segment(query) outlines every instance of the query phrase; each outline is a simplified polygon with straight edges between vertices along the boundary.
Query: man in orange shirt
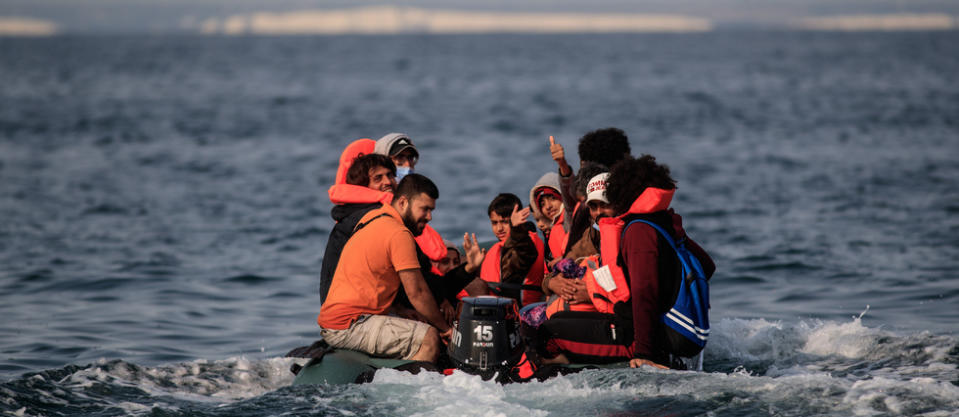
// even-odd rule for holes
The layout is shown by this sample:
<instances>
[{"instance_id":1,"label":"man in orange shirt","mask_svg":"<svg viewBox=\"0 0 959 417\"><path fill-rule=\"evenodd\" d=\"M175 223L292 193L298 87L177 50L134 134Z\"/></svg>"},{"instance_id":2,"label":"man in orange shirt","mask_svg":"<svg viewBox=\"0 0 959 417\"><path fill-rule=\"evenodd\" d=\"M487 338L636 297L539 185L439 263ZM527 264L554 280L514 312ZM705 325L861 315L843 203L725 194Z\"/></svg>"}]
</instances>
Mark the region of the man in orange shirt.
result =
<instances>
[{"instance_id":1,"label":"man in orange shirt","mask_svg":"<svg viewBox=\"0 0 959 417\"><path fill-rule=\"evenodd\" d=\"M343 249L326 301L322 305L317 321L322 329L321 333L328 344L334 347L363 351L373 356L435 362L442 347L441 338L448 340L453 332L440 311L423 277L417 257L414 236L419 235L430 220L438 194L435 184L423 175L409 174L397 186L392 203L367 213L359 222L356 230ZM426 322L406 319L387 315L401 285L416 311ZM463 238L467 254L482 254L477 245Z\"/></svg>"}]
</instances>

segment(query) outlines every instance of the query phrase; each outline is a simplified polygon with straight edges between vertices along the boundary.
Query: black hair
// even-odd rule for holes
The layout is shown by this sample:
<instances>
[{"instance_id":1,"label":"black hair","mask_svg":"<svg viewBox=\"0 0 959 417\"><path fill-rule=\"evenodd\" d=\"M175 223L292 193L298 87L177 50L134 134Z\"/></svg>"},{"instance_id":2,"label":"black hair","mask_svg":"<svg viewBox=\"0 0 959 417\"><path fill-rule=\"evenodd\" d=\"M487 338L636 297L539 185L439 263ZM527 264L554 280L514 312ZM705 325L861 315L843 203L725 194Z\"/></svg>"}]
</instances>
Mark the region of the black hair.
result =
<instances>
[{"instance_id":1,"label":"black hair","mask_svg":"<svg viewBox=\"0 0 959 417\"><path fill-rule=\"evenodd\" d=\"M612 127L608 128L598 129L587 133L580 138L578 148L578 153L581 161L586 161L595 162L610 167L631 153L628 138L623 130Z\"/></svg>"},{"instance_id":2,"label":"black hair","mask_svg":"<svg viewBox=\"0 0 959 417\"><path fill-rule=\"evenodd\" d=\"M370 181L369 175L371 170L377 167L386 167L395 177L396 173L396 166L389 157L378 154L366 154L356 157L347 172L345 182L352 185L368 186Z\"/></svg>"},{"instance_id":3,"label":"black hair","mask_svg":"<svg viewBox=\"0 0 959 417\"><path fill-rule=\"evenodd\" d=\"M489 205L487 214L495 213L502 217L508 218L512 215L513 211L516 206L523 207L523 204L520 199L516 195L509 193L501 193L494 198Z\"/></svg>"},{"instance_id":4,"label":"black hair","mask_svg":"<svg viewBox=\"0 0 959 417\"><path fill-rule=\"evenodd\" d=\"M668 166L657 163L655 157L648 155L642 155L639 159L629 157L614 165L607 180L606 196L617 213L625 213L646 188L651 187L670 190L676 188L675 181L671 176Z\"/></svg>"},{"instance_id":5,"label":"black hair","mask_svg":"<svg viewBox=\"0 0 959 417\"><path fill-rule=\"evenodd\" d=\"M420 174L410 173L404 177L398 184L394 193L394 198L404 196L411 200L421 194L425 194L434 200L439 198L439 194L438 189L434 183L427 177Z\"/></svg>"},{"instance_id":6,"label":"black hair","mask_svg":"<svg viewBox=\"0 0 959 417\"><path fill-rule=\"evenodd\" d=\"M587 161L580 169L577 173L574 184L574 189L578 196L583 196L584 198L587 194L586 190L589 180L595 176L605 172L609 172L609 168L607 166L594 162Z\"/></svg>"}]
</instances>

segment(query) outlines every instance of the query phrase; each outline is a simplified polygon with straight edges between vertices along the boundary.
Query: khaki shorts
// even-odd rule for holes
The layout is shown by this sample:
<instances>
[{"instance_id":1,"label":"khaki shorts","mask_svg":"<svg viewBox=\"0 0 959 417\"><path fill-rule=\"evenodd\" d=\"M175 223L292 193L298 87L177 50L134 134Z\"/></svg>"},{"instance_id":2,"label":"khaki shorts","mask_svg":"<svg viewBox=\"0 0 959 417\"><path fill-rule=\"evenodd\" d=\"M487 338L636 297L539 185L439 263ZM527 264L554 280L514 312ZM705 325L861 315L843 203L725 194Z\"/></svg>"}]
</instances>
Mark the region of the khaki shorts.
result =
<instances>
[{"instance_id":1,"label":"khaki shorts","mask_svg":"<svg viewBox=\"0 0 959 417\"><path fill-rule=\"evenodd\" d=\"M377 315L366 315L361 317L345 330L322 329L321 334L326 342L332 347L356 350L364 352L376 357L410 359L417 353L431 325L425 323L391 316Z\"/></svg>"}]
</instances>

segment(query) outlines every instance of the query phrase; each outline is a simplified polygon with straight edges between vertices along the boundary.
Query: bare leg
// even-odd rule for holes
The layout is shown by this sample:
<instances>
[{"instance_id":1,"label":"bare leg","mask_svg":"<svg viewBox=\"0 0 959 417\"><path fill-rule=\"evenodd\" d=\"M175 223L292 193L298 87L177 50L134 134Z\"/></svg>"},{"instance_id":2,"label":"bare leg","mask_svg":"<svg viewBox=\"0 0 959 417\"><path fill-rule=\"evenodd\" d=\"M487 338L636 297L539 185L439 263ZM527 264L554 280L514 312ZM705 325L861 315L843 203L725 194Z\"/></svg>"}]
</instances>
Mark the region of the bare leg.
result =
<instances>
[{"instance_id":1,"label":"bare leg","mask_svg":"<svg viewBox=\"0 0 959 417\"><path fill-rule=\"evenodd\" d=\"M423 340L418 350L411 359L415 361L423 361L435 363L440 352L441 340L440 342L439 334L436 328L431 326L425 335Z\"/></svg>"}]
</instances>

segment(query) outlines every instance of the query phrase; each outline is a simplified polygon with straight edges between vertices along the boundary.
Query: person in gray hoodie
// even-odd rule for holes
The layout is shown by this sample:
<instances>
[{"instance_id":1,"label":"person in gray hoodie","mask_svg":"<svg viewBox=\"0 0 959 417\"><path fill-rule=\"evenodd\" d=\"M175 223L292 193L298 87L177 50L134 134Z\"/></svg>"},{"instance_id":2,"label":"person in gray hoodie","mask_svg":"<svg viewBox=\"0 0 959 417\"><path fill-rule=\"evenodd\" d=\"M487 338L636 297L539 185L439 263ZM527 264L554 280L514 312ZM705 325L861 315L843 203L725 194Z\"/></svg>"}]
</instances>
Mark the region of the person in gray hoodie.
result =
<instances>
[{"instance_id":1,"label":"person in gray hoodie","mask_svg":"<svg viewBox=\"0 0 959 417\"><path fill-rule=\"evenodd\" d=\"M562 248L566 233L563 228L563 219L565 208L562 199L559 174L555 172L549 172L540 177L529 193L529 202L535 219L542 219L549 223L549 227L543 230L544 242L547 242L545 255L548 263L554 259L562 258L563 254Z\"/></svg>"}]
</instances>

